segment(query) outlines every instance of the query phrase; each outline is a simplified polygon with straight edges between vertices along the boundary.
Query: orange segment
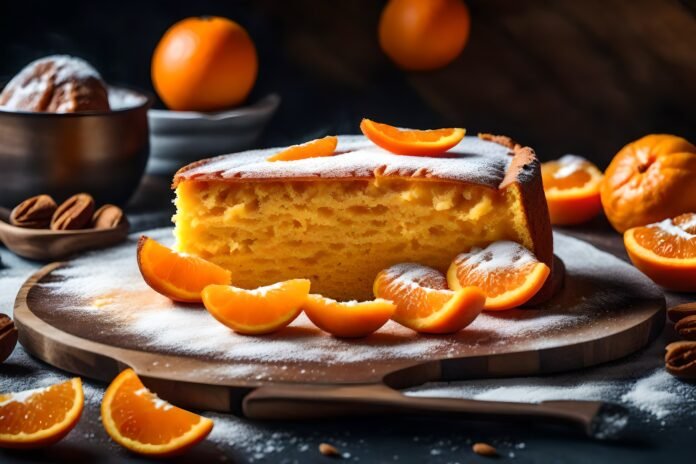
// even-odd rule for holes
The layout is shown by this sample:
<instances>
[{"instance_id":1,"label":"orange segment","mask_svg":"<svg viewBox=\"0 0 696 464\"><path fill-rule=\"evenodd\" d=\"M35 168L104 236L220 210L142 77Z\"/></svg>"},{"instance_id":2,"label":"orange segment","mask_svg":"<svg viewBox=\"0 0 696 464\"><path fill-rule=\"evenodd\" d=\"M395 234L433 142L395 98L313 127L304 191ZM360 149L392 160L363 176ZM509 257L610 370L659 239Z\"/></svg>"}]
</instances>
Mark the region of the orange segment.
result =
<instances>
[{"instance_id":1,"label":"orange segment","mask_svg":"<svg viewBox=\"0 0 696 464\"><path fill-rule=\"evenodd\" d=\"M415 156L432 156L441 155L458 144L463 138L465 134L465 129L459 128L449 128L430 130L411 130L401 129L385 124L375 122L368 119L363 119L360 125L361 130L365 136L378 146L395 154Z\"/></svg>"},{"instance_id":2,"label":"orange segment","mask_svg":"<svg viewBox=\"0 0 696 464\"><path fill-rule=\"evenodd\" d=\"M375 281L373 290L376 297L392 300L396 306L396 310L392 318L397 322L418 332L438 334L457 332L471 323L480 314L485 302L485 295L477 287L467 287L454 291L448 290L445 276L436 270L419 264L407 263L396 265L380 272Z\"/></svg>"},{"instance_id":3,"label":"orange segment","mask_svg":"<svg viewBox=\"0 0 696 464\"><path fill-rule=\"evenodd\" d=\"M603 175L596 166L585 159L574 155L565 155L559 159L543 163L541 167L543 183L552 224L563 225L571 225L585 222L596 216L601 211L600 188Z\"/></svg>"},{"instance_id":4,"label":"orange segment","mask_svg":"<svg viewBox=\"0 0 696 464\"><path fill-rule=\"evenodd\" d=\"M195 256L188 256L177 253L148 237L142 236L138 242L137 255L138 266L145 281L155 291L173 300L183 302L201 302L201 292L207 285L216 284L229 284L231 276L229 271L217 265Z\"/></svg>"},{"instance_id":5,"label":"orange segment","mask_svg":"<svg viewBox=\"0 0 696 464\"><path fill-rule=\"evenodd\" d=\"M75 426L79 420L83 409L84 399L81 380L77 377L73 379L46 387L15 393L0 394L0 447L9 448L35 448L47 446L57 442L67 435Z\"/></svg>"},{"instance_id":6,"label":"orange segment","mask_svg":"<svg viewBox=\"0 0 696 464\"><path fill-rule=\"evenodd\" d=\"M504 310L517 307L527 302L541 289L550 273L550 269L546 264L539 262L533 253L517 243L508 241L499 241L491 244L484 249L476 248L467 253L461 253L453 261L448 271L447 280L451 289L455 290L467 286L477 286L487 295L484 310Z\"/></svg>"},{"instance_id":7,"label":"orange segment","mask_svg":"<svg viewBox=\"0 0 696 464\"><path fill-rule=\"evenodd\" d=\"M323 138L310 141L302 144L291 146L267 158L267 161L290 161L318 157L325 157L333 155L337 146L338 138L334 136L328 136Z\"/></svg>"},{"instance_id":8,"label":"orange segment","mask_svg":"<svg viewBox=\"0 0 696 464\"><path fill-rule=\"evenodd\" d=\"M126 369L115 378L105 392L101 406L102 422L106 431L115 442L136 453L152 456L170 456L180 454L204 439L214 427L211 420L174 406L159 398L145 387L132 369Z\"/></svg>"},{"instance_id":9,"label":"orange segment","mask_svg":"<svg viewBox=\"0 0 696 464\"><path fill-rule=\"evenodd\" d=\"M674 290L691 292L696 291L696 213L687 213L673 219L669 219L646 226L637 227L627 230L624 236L624 243L630 258L634 265L654 281L663 287Z\"/></svg>"},{"instance_id":10,"label":"orange segment","mask_svg":"<svg viewBox=\"0 0 696 464\"><path fill-rule=\"evenodd\" d=\"M210 285L202 291L203 302L207 310L220 322L241 334L258 335L274 332L290 324L301 312L310 290L310 281L306 279L294 279L251 290L225 285Z\"/></svg>"},{"instance_id":11,"label":"orange segment","mask_svg":"<svg viewBox=\"0 0 696 464\"><path fill-rule=\"evenodd\" d=\"M338 337L354 338L367 336L376 331L386 323L392 316L395 310L395 306L390 300L378 299L372 301L358 302L354 301L348 302L340 302L318 295L309 295L302 308L309 319L322 330Z\"/></svg>"}]
</instances>

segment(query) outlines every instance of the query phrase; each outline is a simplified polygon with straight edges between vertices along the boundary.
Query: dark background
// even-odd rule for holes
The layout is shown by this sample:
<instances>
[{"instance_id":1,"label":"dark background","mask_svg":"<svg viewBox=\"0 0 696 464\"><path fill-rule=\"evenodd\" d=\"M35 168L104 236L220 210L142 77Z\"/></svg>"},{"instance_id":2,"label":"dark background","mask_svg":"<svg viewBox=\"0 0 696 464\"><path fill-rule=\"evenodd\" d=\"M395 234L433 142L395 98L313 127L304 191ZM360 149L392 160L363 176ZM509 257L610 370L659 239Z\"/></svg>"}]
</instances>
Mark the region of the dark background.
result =
<instances>
[{"instance_id":1,"label":"dark background","mask_svg":"<svg viewBox=\"0 0 696 464\"><path fill-rule=\"evenodd\" d=\"M377 39L377 25L384 1L369 0L225 1L100 1L42 2L25 0L3 1L0 13L0 80L7 80L30 60L52 53L68 53L83 57L94 64L108 82L130 85L152 91L149 75L151 54L160 36L175 21L191 15L221 15L236 20L248 30L257 47L260 60L259 79L252 94L252 100L274 91L280 93L284 101L261 143L265 146L295 143L326 133L356 133L362 116L398 125L422 128L464 126L471 135L480 131L506 134L535 148L543 161L570 152L590 157L603 168L622 145L649 132L671 132L696 142L696 0L559 0L555 1L467 0L472 19L471 37L462 55L445 69L424 73L404 72L395 67L381 51Z\"/></svg>"}]
</instances>

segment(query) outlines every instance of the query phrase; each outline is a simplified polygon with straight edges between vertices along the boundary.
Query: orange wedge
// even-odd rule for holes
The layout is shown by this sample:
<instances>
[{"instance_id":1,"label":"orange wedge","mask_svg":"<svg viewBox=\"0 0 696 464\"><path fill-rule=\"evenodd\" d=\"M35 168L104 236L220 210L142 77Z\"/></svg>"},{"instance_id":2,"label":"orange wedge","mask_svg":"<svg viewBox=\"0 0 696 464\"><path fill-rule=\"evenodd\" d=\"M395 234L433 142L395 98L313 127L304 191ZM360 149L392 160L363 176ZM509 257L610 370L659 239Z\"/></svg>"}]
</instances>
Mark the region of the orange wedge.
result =
<instances>
[{"instance_id":1,"label":"orange wedge","mask_svg":"<svg viewBox=\"0 0 696 464\"><path fill-rule=\"evenodd\" d=\"M538 261L534 254L519 244L508 241L499 241L491 244L484 249L476 248L467 253L460 253L453 261L447 273L447 280L451 289L456 290L463 287L472 286L477 286L487 295L484 310L504 310L517 307L527 302L541 289L550 273L549 267L545 264Z\"/></svg>"},{"instance_id":2,"label":"orange wedge","mask_svg":"<svg viewBox=\"0 0 696 464\"><path fill-rule=\"evenodd\" d=\"M84 399L81 380L77 377L73 379L46 387L15 393L0 394L0 447L9 448L33 448L44 447L57 442L67 435L75 426L79 420L83 409Z\"/></svg>"},{"instance_id":3,"label":"orange wedge","mask_svg":"<svg viewBox=\"0 0 696 464\"><path fill-rule=\"evenodd\" d=\"M696 292L696 214L688 213L656 223L627 230L624 235L624 243L629 256L634 265L659 285L672 290L691 292Z\"/></svg>"},{"instance_id":4,"label":"orange wedge","mask_svg":"<svg viewBox=\"0 0 696 464\"><path fill-rule=\"evenodd\" d=\"M214 427L211 420L174 406L159 398L145 387L132 369L126 369L115 378L105 392L101 406L102 423L106 431L114 441L131 451L144 455L162 457L181 454L205 438Z\"/></svg>"},{"instance_id":5,"label":"orange wedge","mask_svg":"<svg viewBox=\"0 0 696 464\"><path fill-rule=\"evenodd\" d=\"M336 149L338 141L337 137L333 136L328 136L323 138L310 141L302 144L291 146L267 158L267 161L289 161L319 157L325 157L333 155Z\"/></svg>"},{"instance_id":6,"label":"orange wedge","mask_svg":"<svg viewBox=\"0 0 696 464\"><path fill-rule=\"evenodd\" d=\"M417 264L406 263L396 265L380 272L375 280L373 290L376 297L391 300L397 307L392 319L409 328L424 333L440 334L457 332L471 323L480 314L485 302L485 294L477 287L467 287L454 291L448 290L445 276L437 270Z\"/></svg>"},{"instance_id":7,"label":"orange wedge","mask_svg":"<svg viewBox=\"0 0 696 464\"><path fill-rule=\"evenodd\" d=\"M543 163L541 167L543 184L552 224L561 225L571 225L583 223L595 217L601 210L600 189L603 176L600 170L592 163L581 157L573 155L565 155L559 159Z\"/></svg>"},{"instance_id":8,"label":"orange wedge","mask_svg":"<svg viewBox=\"0 0 696 464\"><path fill-rule=\"evenodd\" d=\"M368 119L363 119L360 125L361 130L365 136L378 146L395 154L415 156L436 156L444 153L458 144L463 138L465 134L465 129L459 128L449 128L430 130L404 130L385 124L375 122Z\"/></svg>"},{"instance_id":9,"label":"orange wedge","mask_svg":"<svg viewBox=\"0 0 696 464\"><path fill-rule=\"evenodd\" d=\"M203 301L206 308L216 319L236 332L251 335L259 335L274 332L290 324L301 312L310 290L310 281L306 279L294 279L251 290L225 285L212 285L205 288L202 293Z\"/></svg>"},{"instance_id":10,"label":"orange wedge","mask_svg":"<svg viewBox=\"0 0 696 464\"><path fill-rule=\"evenodd\" d=\"M146 283L155 291L175 301L186 302L201 302L201 292L207 285L216 284L230 284L231 276L229 271L217 265L198 257L179 254L154 240L143 235L138 242L137 253L137 260L140 271Z\"/></svg>"},{"instance_id":11,"label":"orange wedge","mask_svg":"<svg viewBox=\"0 0 696 464\"><path fill-rule=\"evenodd\" d=\"M394 314L395 306L391 301L380 299L362 302L340 302L318 295L309 295L302 308L309 319L322 330L338 337L355 338L367 336L381 328Z\"/></svg>"}]
</instances>

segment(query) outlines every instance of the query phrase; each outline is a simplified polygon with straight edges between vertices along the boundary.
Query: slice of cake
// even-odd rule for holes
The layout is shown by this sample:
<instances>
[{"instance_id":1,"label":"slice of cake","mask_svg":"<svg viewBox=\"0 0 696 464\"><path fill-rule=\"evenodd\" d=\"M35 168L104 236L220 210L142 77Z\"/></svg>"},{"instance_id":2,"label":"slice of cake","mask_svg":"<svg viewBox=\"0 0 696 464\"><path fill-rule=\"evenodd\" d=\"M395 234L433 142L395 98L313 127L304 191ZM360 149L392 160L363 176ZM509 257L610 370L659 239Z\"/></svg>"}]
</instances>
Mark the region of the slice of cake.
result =
<instances>
[{"instance_id":1,"label":"slice of cake","mask_svg":"<svg viewBox=\"0 0 696 464\"><path fill-rule=\"evenodd\" d=\"M372 300L372 284L378 272L396 263L414 262L433 267L445 272L456 255L475 246L484 246L497 240L513 240L533 251L539 260L552 267L553 259L551 227L542 185L539 163L532 149L514 144L505 137L465 137L457 146L439 158L396 155L379 148L361 136L341 136L334 156L271 162L266 160L281 149L250 151L199 161L181 169L174 177L177 213L174 218L178 250L207 259L232 271L232 285L251 288L294 278L311 279L311 291L338 300Z\"/></svg>"}]
</instances>

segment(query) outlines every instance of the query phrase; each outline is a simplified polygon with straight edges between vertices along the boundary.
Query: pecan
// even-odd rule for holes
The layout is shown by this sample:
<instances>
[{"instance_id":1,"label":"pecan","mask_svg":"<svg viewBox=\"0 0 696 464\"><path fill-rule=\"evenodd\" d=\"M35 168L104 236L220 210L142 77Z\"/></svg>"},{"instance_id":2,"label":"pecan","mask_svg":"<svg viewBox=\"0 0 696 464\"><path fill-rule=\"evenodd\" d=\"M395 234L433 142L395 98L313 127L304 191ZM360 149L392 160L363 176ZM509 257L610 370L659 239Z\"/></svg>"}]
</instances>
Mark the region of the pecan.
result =
<instances>
[{"instance_id":1,"label":"pecan","mask_svg":"<svg viewBox=\"0 0 696 464\"><path fill-rule=\"evenodd\" d=\"M696 303L687 303L679 305L669 308L667 311L668 318L675 323L688 316L696 315Z\"/></svg>"},{"instance_id":2,"label":"pecan","mask_svg":"<svg viewBox=\"0 0 696 464\"><path fill-rule=\"evenodd\" d=\"M330 444L326 443L321 443L319 446L319 451L322 455L335 457L336 456L340 456L340 452L337 449L337 448Z\"/></svg>"},{"instance_id":3,"label":"pecan","mask_svg":"<svg viewBox=\"0 0 696 464\"><path fill-rule=\"evenodd\" d=\"M17 343L18 333L16 328L11 318L4 314L0 314L0 363L9 357Z\"/></svg>"},{"instance_id":4,"label":"pecan","mask_svg":"<svg viewBox=\"0 0 696 464\"><path fill-rule=\"evenodd\" d=\"M124 222L126 220L121 208L111 204L105 204L98 209L93 215L91 222L94 229L106 229L113 228Z\"/></svg>"},{"instance_id":5,"label":"pecan","mask_svg":"<svg viewBox=\"0 0 696 464\"><path fill-rule=\"evenodd\" d=\"M52 217L50 226L52 230L70 230L83 229L89 225L93 215L94 209L94 199L88 194L84 193L80 193L69 198L58 207Z\"/></svg>"},{"instance_id":6,"label":"pecan","mask_svg":"<svg viewBox=\"0 0 696 464\"><path fill-rule=\"evenodd\" d=\"M498 456L497 449L492 446L486 443L476 443L471 447L474 453L484 456L493 457Z\"/></svg>"},{"instance_id":7,"label":"pecan","mask_svg":"<svg viewBox=\"0 0 696 464\"><path fill-rule=\"evenodd\" d=\"M679 341L667 345L665 359L666 370L671 374L677 377L687 379L696 379L696 342L692 341Z\"/></svg>"},{"instance_id":8,"label":"pecan","mask_svg":"<svg viewBox=\"0 0 696 464\"><path fill-rule=\"evenodd\" d=\"M10 223L19 227L39 229L40 228L48 228L50 224L51 218L55 211L57 206L54 200L48 195L42 194L27 199L22 202L13 209L10 215Z\"/></svg>"},{"instance_id":9,"label":"pecan","mask_svg":"<svg viewBox=\"0 0 696 464\"><path fill-rule=\"evenodd\" d=\"M679 336L687 340L696 340L696 315L691 315L684 317L677 322L674 327Z\"/></svg>"}]
</instances>

